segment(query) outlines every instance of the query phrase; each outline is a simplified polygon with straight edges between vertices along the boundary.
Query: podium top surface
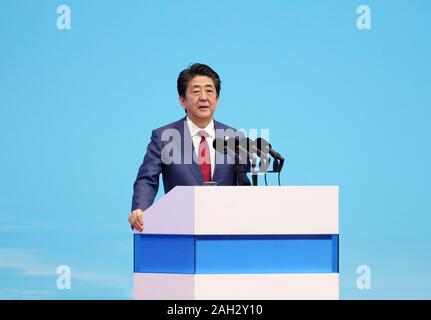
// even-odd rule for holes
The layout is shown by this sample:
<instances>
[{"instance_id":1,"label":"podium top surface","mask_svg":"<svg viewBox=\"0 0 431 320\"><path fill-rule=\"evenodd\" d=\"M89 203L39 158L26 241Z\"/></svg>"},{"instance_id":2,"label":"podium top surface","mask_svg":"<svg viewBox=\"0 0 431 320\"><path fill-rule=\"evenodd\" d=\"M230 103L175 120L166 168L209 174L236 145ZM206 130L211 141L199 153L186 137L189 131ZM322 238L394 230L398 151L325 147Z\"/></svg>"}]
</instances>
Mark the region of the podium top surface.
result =
<instances>
[{"instance_id":1,"label":"podium top surface","mask_svg":"<svg viewBox=\"0 0 431 320\"><path fill-rule=\"evenodd\" d=\"M184 186L177 186L156 203L144 212L144 233L151 234L184 234L207 235L250 234L339 234L338 206L338 186L284 186L280 187L266 186L196 186L192 187Z\"/></svg>"}]
</instances>

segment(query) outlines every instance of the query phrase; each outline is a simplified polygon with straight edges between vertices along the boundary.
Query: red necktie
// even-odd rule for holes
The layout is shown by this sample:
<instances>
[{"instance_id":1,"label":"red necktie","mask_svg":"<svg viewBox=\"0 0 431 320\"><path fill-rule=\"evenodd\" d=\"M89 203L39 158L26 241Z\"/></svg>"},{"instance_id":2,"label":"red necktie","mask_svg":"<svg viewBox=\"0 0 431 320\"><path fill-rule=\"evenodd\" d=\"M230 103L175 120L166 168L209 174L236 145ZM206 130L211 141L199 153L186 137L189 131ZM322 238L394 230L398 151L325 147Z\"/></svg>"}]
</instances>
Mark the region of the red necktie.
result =
<instances>
[{"instance_id":1,"label":"red necktie","mask_svg":"<svg viewBox=\"0 0 431 320\"><path fill-rule=\"evenodd\" d=\"M198 159L203 178L205 182L211 181L211 160L209 146L205 138L209 135L203 130L202 130L197 133L201 136L201 140L199 146L198 155Z\"/></svg>"}]
</instances>

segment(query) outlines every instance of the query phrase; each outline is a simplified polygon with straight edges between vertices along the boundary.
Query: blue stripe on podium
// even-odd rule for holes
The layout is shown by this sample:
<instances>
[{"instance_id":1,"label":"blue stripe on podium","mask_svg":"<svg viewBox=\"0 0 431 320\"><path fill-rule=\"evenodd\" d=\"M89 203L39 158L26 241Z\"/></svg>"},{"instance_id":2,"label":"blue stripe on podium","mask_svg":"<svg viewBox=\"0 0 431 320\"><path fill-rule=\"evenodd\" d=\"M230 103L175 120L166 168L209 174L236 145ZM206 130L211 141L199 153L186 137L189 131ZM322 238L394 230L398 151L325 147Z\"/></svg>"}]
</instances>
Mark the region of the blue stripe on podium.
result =
<instances>
[{"instance_id":1,"label":"blue stripe on podium","mask_svg":"<svg viewBox=\"0 0 431 320\"><path fill-rule=\"evenodd\" d=\"M195 253L195 240L193 235L161 235L139 234L135 234L134 239L134 272L151 273L151 272L164 273L194 273Z\"/></svg>"},{"instance_id":2,"label":"blue stripe on podium","mask_svg":"<svg viewBox=\"0 0 431 320\"><path fill-rule=\"evenodd\" d=\"M263 273L338 273L338 235L197 235L169 235L135 234L134 243L134 272L143 273L170 273L193 274L240 274Z\"/></svg>"}]
</instances>

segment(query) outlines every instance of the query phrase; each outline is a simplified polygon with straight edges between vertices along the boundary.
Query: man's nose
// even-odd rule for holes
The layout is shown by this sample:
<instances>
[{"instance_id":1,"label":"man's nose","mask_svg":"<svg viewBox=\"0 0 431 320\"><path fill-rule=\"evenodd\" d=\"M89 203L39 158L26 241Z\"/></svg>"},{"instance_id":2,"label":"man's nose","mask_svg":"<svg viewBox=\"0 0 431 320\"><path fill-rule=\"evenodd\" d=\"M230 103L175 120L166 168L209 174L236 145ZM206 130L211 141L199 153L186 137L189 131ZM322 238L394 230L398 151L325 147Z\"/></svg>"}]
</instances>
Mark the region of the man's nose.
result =
<instances>
[{"instance_id":1,"label":"man's nose","mask_svg":"<svg viewBox=\"0 0 431 320\"><path fill-rule=\"evenodd\" d=\"M204 92L206 91L203 91L200 96L200 100L204 101L208 100L208 97L206 93Z\"/></svg>"}]
</instances>

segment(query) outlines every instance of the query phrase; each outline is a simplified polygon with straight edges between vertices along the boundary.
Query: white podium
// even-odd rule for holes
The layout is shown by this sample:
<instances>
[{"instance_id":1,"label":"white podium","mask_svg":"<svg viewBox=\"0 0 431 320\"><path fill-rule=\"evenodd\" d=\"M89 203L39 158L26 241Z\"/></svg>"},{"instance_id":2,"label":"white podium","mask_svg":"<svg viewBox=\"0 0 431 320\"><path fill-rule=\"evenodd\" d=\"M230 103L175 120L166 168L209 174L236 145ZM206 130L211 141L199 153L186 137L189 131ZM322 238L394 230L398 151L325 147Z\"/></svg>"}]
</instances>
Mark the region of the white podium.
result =
<instances>
[{"instance_id":1,"label":"white podium","mask_svg":"<svg viewBox=\"0 0 431 320\"><path fill-rule=\"evenodd\" d=\"M284 299L339 299L339 253L338 186L238 187L200 186L196 187L176 187L144 213L144 232L134 234L134 299L233 299L237 300Z\"/></svg>"}]
</instances>

